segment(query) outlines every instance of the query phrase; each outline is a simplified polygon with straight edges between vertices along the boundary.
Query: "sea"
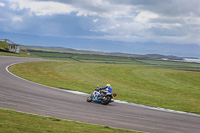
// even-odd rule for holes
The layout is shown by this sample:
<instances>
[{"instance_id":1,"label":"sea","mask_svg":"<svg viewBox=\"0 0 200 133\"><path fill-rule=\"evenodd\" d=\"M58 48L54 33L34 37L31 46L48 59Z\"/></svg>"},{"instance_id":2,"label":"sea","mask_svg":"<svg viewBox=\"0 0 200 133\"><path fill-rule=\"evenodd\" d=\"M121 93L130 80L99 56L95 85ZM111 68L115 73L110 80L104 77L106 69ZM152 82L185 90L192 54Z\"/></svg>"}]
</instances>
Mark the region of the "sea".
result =
<instances>
[{"instance_id":1,"label":"sea","mask_svg":"<svg viewBox=\"0 0 200 133\"><path fill-rule=\"evenodd\" d=\"M200 58L194 58L196 59L190 58L184 58L184 62L193 62L200 63Z\"/></svg>"}]
</instances>

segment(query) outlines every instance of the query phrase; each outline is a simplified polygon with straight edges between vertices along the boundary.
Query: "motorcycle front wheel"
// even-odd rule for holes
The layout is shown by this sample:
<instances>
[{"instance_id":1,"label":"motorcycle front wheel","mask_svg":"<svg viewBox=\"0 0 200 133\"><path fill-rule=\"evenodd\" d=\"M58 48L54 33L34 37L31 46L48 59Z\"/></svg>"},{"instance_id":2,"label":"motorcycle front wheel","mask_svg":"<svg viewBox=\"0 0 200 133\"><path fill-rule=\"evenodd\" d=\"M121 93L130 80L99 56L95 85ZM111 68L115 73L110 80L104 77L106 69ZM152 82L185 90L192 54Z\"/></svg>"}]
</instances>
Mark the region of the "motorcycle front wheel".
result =
<instances>
[{"instance_id":1,"label":"motorcycle front wheel","mask_svg":"<svg viewBox=\"0 0 200 133\"><path fill-rule=\"evenodd\" d=\"M87 98L87 102L91 102L92 100L92 95L91 95Z\"/></svg>"}]
</instances>

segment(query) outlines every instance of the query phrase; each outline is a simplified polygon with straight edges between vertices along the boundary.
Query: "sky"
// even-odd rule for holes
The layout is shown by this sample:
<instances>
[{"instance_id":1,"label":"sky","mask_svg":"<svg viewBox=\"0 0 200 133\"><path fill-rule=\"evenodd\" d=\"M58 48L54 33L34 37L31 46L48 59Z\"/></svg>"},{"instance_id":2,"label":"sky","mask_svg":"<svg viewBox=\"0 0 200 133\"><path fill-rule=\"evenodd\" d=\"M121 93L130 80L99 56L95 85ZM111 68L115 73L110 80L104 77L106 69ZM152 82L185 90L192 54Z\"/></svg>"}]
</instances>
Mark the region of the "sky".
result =
<instances>
[{"instance_id":1,"label":"sky","mask_svg":"<svg viewBox=\"0 0 200 133\"><path fill-rule=\"evenodd\" d=\"M50 46L90 50L94 50L108 52L118 52L138 54L157 54L172 55L186 57L200 57L200 0L0 0L0 39L7 38L16 43L19 44L31 46Z\"/></svg>"}]
</instances>

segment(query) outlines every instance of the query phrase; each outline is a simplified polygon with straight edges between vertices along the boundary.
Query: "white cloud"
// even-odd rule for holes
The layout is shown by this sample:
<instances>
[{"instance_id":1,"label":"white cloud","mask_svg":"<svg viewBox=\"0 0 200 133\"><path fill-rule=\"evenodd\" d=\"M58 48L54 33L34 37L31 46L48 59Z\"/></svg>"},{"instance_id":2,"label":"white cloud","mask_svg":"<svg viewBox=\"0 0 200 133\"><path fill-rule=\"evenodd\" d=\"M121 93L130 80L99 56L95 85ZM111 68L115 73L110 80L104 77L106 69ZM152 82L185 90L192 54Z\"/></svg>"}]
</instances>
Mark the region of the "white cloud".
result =
<instances>
[{"instance_id":1,"label":"white cloud","mask_svg":"<svg viewBox=\"0 0 200 133\"><path fill-rule=\"evenodd\" d=\"M76 9L70 5L68 5L61 3L51 1L51 2L40 1L36 1L28 0L29 1L24 0L20 0L20 1L15 0L11 1L11 0L9 1L13 4L11 4L10 8L14 10L25 10L25 8L28 12L29 11L33 14L37 16L53 15L58 14L70 14L72 12L76 11Z\"/></svg>"},{"instance_id":2,"label":"white cloud","mask_svg":"<svg viewBox=\"0 0 200 133\"><path fill-rule=\"evenodd\" d=\"M126 15L130 10L131 8L127 6L121 5L112 5L109 1L101 0L97 0L93 1L89 0L79 1L76 0L70 3L71 2L61 0L47 1L49 0L43 1L45 0L39 1L41 0L9 0L9 1L11 4L10 8L14 10L20 10L27 9L31 11L34 14L38 16L50 15L59 14L69 14L73 12L75 12L77 16L92 16L111 17L117 17Z\"/></svg>"},{"instance_id":3,"label":"white cloud","mask_svg":"<svg viewBox=\"0 0 200 133\"><path fill-rule=\"evenodd\" d=\"M96 23L100 20L98 19L94 19L93 22Z\"/></svg>"},{"instance_id":4,"label":"white cloud","mask_svg":"<svg viewBox=\"0 0 200 133\"><path fill-rule=\"evenodd\" d=\"M16 11L19 10L24 10L34 16L41 16L63 14L72 15L73 12L77 16L83 16L92 17L92 21L95 26L90 29L91 32L103 33L105 35L99 38L115 39L120 41L145 42L151 41L152 42L163 42L190 43L196 43L200 44L199 36L200 34L200 9L199 11L200 1L198 0L194 0L190 1L186 0L169 0L163 1L153 0L149 1L143 0L9 0L11 9ZM19 17L12 20L21 21ZM95 16L99 19L94 19Z\"/></svg>"},{"instance_id":5,"label":"white cloud","mask_svg":"<svg viewBox=\"0 0 200 133\"><path fill-rule=\"evenodd\" d=\"M0 7L5 7L5 4L1 2L0 3Z\"/></svg>"},{"instance_id":6,"label":"white cloud","mask_svg":"<svg viewBox=\"0 0 200 133\"><path fill-rule=\"evenodd\" d=\"M13 16L12 21L17 22L18 21L22 21L22 18L19 16Z\"/></svg>"},{"instance_id":7,"label":"white cloud","mask_svg":"<svg viewBox=\"0 0 200 133\"><path fill-rule=\"evenodd\" d=\"M156 14L148 11L141 11L135 18L134 20L137 22L142 23L146 23L151 19L157 18L160 17Z\"/></svg>"},{"instance_id":8,"label":"white cloud","mask_svg":"<svg viewBox=\"0 0 200 133\"><path fill-rule=\"evenodd\" d=\"M14 10L18 10L19 8L20 7L16 4L11 4L10 7L10 9Z\"/></svg>"}]
</instances>

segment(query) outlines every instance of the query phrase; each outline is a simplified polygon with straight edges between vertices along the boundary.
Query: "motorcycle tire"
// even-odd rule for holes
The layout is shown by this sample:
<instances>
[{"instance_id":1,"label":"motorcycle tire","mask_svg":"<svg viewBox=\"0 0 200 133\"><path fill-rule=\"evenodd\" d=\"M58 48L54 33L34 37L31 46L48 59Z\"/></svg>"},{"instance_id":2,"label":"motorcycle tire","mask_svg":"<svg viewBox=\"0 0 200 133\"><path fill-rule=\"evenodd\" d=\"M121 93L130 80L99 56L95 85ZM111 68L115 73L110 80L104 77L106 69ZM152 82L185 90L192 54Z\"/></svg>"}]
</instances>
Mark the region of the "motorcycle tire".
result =
<instances>
[{"instance_id":1,"label":"motorcycle tire","mask_svg":"<svg viewBox=\"0 0 200 133\"><path fill-rule=\"evenodd\" d=\"M87 102L92 102L92 96L90 96L87 98Z\"/></svg>"},{"instance_id":2,"label":"motorcycle tire","mask_svg":"<svg viewBox=\"0 0 200 133\"><path fill-rule=\"evenodd\" d=\"M102 104L105 105L109 104L111 100L111 97L109 96L104 97L107 99L101 101Z\"/></svg>"}]
</instances>

